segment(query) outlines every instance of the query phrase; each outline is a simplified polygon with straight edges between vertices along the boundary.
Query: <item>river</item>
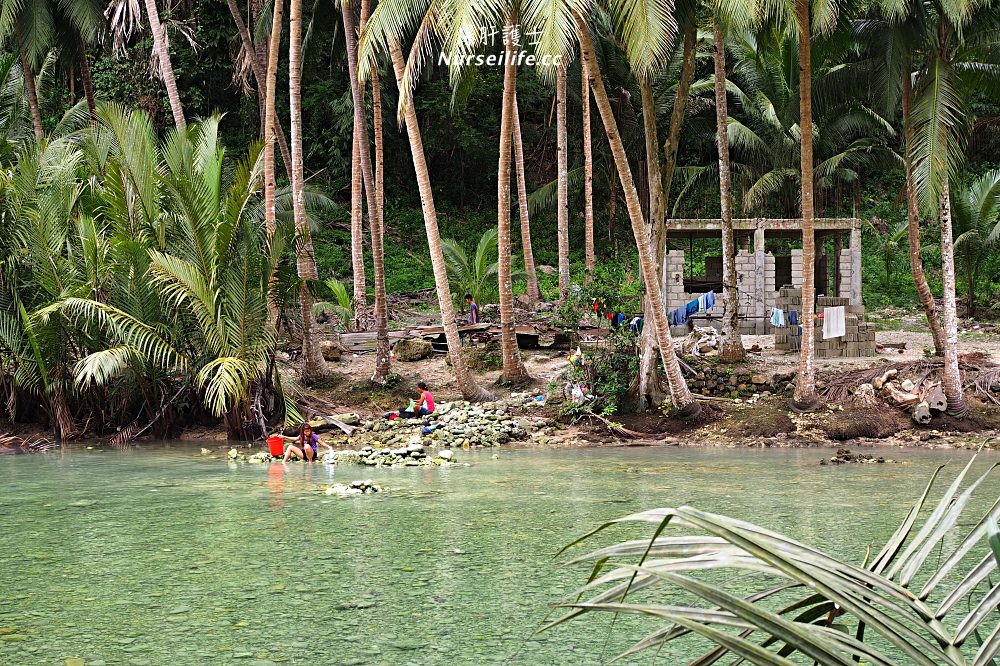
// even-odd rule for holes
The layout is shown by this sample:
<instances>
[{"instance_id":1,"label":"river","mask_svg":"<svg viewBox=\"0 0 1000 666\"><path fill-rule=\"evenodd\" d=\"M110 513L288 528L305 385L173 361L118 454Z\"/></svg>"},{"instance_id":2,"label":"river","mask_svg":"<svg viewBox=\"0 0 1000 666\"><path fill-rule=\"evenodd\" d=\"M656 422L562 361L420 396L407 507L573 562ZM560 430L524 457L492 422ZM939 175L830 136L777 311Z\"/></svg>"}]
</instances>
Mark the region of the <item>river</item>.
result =
<instances>
[{"instance_id":1,"label":"river","mask_svg":"<svg viewBox=\"0 0 1000 666\"><path fill-rule=\"evenodd\" d=\"M349 466L230 464L221 450L214 459L200 455L198 446L176 444L125 450L71 448L44 455L0 457L0 664L386 664L601 664L654 626L636 618L610 625L604 618L574 621L537 635L535 629L556 616L552 606L585 581L589 571L553 559L559 548L606 520L638 510L685 504L758 522L859 563L870 543L878 549L896 527L936 466L948 461L942 482L954 476L971 454L961 451L879 450L900 464L820 466L817 461L831 450L763 450L653 448L458 452L461 464L450 468L375 469ZM367 478L388 488L386 493L348 498L324 495L328 484ZM982 486L970 512L976 519L1000 491L1000 473ZM595 538L594 547L643 533L633 529ZM672 664L683 655L662 654L656 663Z\"/></svg>"}]
</instances>

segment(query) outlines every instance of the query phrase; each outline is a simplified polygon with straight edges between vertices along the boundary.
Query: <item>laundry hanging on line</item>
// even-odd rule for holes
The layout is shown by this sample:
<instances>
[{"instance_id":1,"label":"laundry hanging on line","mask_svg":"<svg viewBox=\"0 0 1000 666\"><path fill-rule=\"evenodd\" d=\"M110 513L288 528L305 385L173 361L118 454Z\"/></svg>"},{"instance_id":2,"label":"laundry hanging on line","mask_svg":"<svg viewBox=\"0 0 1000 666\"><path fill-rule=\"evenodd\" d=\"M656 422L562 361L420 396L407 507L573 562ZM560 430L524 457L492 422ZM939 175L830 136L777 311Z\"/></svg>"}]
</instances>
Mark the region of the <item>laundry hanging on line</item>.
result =
<instances>
[{"instance_id":1,"label":"laundry hanging on line","mask_svg":"<svg viewBox=\"0 0 1000 666\"><path fill-rule=\"evenodd\" d=\"M823 318L823 340L844 336L846 333L845 310L844 306L824 307Z\"/></svg>"},{"instance_id":2,"label":"laundry hanging on line","mask_svg":"<svg viewBox=\"0 0 1000 666\"><path fill-rule=\"evenodd\" d=\"M783 327L785 324L785 320L783 311L779 308L774 307L776 308L772 308L772 314L770 320L771 324L776 327Z\"/></svg>"}]
</instances>

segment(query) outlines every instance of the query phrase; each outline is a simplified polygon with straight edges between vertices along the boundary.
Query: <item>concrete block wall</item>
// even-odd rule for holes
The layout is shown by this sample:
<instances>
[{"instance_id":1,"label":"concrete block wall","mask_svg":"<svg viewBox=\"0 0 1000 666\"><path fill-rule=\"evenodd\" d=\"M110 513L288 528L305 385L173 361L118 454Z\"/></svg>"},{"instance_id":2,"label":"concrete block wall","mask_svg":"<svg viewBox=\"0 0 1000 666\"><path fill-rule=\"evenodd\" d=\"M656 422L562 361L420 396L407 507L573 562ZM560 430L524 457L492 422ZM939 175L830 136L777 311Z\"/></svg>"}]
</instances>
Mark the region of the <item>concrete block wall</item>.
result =
<instances>
[{"instance_id":1,"label":"concrete block wall","mask_svg":"<svg viewBox=\"0 0 1000 666\"><path fill-rule=\"evenodd\" d=\"M666 257L667 293L667 310L669 311L684 304L689 301L684 291L684 280L685 254L683 250L670 250Z\"/></svg>"},{"instance_id":2,"label":"concrete block wall","mask_svg":"<svg viewBox=\"0 0 1000 666\"><path fill-rule=\"evenodd\" d=\"M795 288L801 289L803 283L802 256L802 249L791 249L792 285Z\"/></svg>"},{"instance_id":3,"label":"concrete block wall","mask_svg":"<svg viewBox=\"0 0 1000 666\"><path fill-rule=\"evenodd\" d=\"M851 250L846 248L841 250L841 254L839 258L840 281L837 292L841 298L851 298L852 278L852 267Z\"/></svg>"}]
</instances>

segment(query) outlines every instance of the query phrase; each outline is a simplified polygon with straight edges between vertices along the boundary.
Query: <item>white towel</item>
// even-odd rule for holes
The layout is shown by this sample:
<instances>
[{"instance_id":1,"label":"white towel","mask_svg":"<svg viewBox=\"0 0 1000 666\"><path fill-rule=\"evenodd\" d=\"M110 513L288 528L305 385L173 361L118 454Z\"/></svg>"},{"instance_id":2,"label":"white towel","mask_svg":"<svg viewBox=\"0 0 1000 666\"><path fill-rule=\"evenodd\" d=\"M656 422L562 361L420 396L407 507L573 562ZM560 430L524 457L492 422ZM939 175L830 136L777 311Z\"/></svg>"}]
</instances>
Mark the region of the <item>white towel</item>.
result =
<instances>
[{"instance_id":1,"label":"white towel","mask_svg":"<svg viewBox=\"0 0 1000 666\"><path fill-rule=\"evenodd\" d=\"M824 308L823 336L823 340L844 336L846 332L845 315L845 308L841 306L829 307Z\"/></svg>"}]
</instances>

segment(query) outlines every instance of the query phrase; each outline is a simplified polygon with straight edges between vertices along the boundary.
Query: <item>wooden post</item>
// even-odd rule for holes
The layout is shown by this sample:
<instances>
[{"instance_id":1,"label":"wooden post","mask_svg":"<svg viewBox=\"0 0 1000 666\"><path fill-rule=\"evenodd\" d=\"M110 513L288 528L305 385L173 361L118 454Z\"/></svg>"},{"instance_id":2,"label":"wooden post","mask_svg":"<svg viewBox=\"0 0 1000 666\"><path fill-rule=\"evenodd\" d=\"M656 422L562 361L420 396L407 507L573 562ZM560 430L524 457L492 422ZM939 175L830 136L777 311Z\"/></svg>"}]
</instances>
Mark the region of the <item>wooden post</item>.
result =
<instances>
[{"instance_id":1,"label":"wooden post","mask_svg":"<svg viewBox=\"0 0 1000 666\"><path fill-rule=\"evenodd\" d=\"M862 305L862 293L861 270L862 259L861 248L861 223L860 219L853 219L850 234L851 276L851 305Z\"/></svg>"},{"instance_id":2,"label":"wooden post","mask_svg":"<svg viewBox=\"0 0 1000 666\"><path fill-rule=\"evenodd\" d=\"M753 309L754 314L757 318L754 323L757 334L765 334L768 321L764 318L767 314L765 297L767 288L766 281L765 252L765 238L763 221L757 218L753 235L755 278L755 305Z\"/></svg>"}]
</instances>

